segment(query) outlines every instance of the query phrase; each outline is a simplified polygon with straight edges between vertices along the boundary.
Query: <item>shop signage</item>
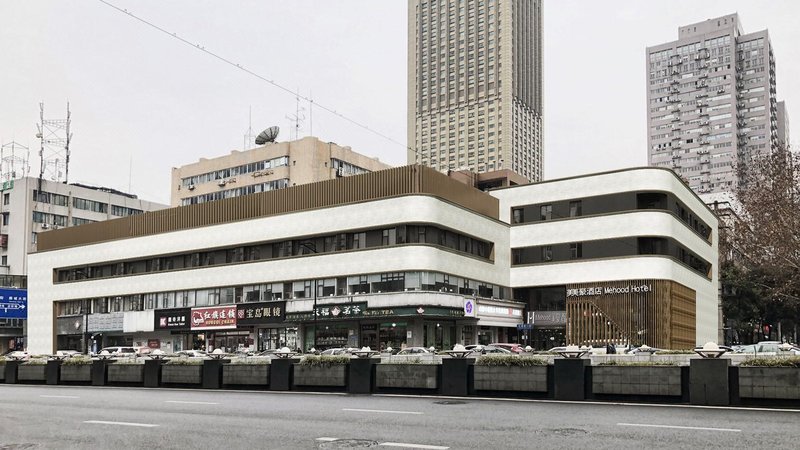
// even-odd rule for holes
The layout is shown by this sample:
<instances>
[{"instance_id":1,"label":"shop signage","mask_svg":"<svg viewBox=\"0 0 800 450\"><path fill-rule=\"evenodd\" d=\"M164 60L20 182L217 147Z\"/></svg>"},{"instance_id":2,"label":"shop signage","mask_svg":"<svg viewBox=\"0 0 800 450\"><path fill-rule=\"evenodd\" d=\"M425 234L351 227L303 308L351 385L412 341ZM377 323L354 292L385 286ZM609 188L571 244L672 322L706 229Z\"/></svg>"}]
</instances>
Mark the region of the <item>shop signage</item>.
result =
<instances>
[{"instance_id":1,"label":"shop signage","mask_svg":"<svg viewBox=\"0 0 800 450\"><path fill-rule=\"evenodd\" d=\"M256 325L266 323L280 323L284 321L285 315L285 301L279 301L275 302L243 303L237 305L237 325Z\"/></svg>"},{"instance_id":2,"label":"shop signage","mask_svg":"<svg viewBox=\"0 0 800 450\"><path fill-rule=\"evenodd\" d=\"M471 298L465 298L464 305L464 316L467 317L475 317L476 307L475 300Z\"/></svg>"},{"instance_id":3,"label":"shop signage","mask_svg":"<svg viewBox=\"0 0 800 450\"><path fill-rule=\"evenodd\" d=\"M97 314L91 314L87 316L87 332L118 331L124 330L124 313L120 312L115 313Z\"/></svg>"},{"instance_id":4,"label":"shop signage","mask_svg":"<svg viewBox=\"0 0 800 450\"><path fill-rule=\"evenodd\" d=\"M653 292L652 284L642 284L640 285L621 285L617 286L595 287L581 288L567 289L567 297L597 296L606 295L614 295L634 293L646 293Z\"/></svg>"},{"instance_id":5,"label":"shop signage","mask_svg":"<svg viewBox=\"0 0 800 450\"><path fill-rule=\"evenodd\" d=\"M566 311L533 311L528 313L528 324L535 326L561 326L566 325Z\"/></svg>"},{"instance_id":6,"label":"shop signage","mask_svg":"<svg viewBox=\"0 0 800 450\"><path fill-rule=\"evenodd\" d=\"M427 316L464 317L464 310L455 308L431 307L402 307L388 308L370 309L365 312L364 317L381 317L404 316L416 316L420 315Z\"/></svg>"},{"instance_id":7,"label":"shop signage","mask_svg":"<svg viewBox=\"0 0 800 450\"><path fill-rule=\"evenodd\" d=\"M190 325L192 330L225 329L235 329L237 326L237 317L236 306L232 306L192 308L191 313Z\"/></svg>"},{"instance_id":8,"label":"shop signage","mask_svg":"<svg viewBox=\"0 0 800 450\"><path fill-rule=\"evenodd\" d=\"M189 324L189 320L191 312L190 308L182 308L178 309L156 310L154 312L154 328L157 330L162 330L166 329L173 330L187 330L190 328Z\"/></svg>"},{"instance_id":9,"label":"shop signage","mask_svg":"<svg viewBox=\"0 0 800 450\"><path fill-rule=\"evenodd\" d=\"M10 180L2 183L2 191L9 190L13 189L14 185L14 180Z\"/></svg>"},{"instance_id":10,"label":"shop signage","mask_svg":"<svg viewBox=\"0 0 800 450\"><path fill-rule=\"evenodd\" d=\"M358 302L356 303L318 305L316 308L316 319L321 320L359 318L365 316L367 302ZM301 321L314 319L314 311L286 314L286 321Z\"/></svg>"}]
</instances>

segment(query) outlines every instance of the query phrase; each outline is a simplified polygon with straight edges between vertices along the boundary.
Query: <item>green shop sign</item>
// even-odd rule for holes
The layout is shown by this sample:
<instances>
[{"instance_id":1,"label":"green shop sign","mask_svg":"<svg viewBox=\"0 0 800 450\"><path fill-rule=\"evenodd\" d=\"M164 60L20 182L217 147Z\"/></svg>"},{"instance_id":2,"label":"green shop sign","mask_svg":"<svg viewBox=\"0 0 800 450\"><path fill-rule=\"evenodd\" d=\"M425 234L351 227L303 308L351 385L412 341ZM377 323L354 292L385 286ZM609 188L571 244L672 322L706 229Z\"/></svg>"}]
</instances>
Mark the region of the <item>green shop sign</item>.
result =
<instances>
[{"instance_id":1,"label":"green shop sign","mask_svg":"<svg viewBox=\"0 0 800 450\"><path fill-rule=\"evenodd\" d=\"M358 318L374 318L403 316L407 317L411 316L442 317L463 317L464 313L463 309L419 306L415 307L410 306L398 307L371 308L367 309L367 302L353 303L319 306L316 308L317 314L316 316L317 320L322 320ZM310 312L292 313L286 314L286 320L290 322L297 322L314 320L314 312Z\"/></svg>"}]
</instances>

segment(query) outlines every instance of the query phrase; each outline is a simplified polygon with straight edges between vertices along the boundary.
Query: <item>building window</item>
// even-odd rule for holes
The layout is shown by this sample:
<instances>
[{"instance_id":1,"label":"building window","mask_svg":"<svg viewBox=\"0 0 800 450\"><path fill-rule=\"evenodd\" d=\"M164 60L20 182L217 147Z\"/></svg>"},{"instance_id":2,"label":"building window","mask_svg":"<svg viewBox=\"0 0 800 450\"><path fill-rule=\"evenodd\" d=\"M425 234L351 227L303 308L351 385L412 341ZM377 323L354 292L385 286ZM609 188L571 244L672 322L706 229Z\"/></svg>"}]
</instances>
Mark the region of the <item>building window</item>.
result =
<instances>
[{"instance_id":1,"label":"building window","mask_svg":"<svg viewBox=\"0 0 800 450\"><path fill-rule=\"evenodd\" d=\"M389 229L384 229L382 233L382 245L386 246L389 245L395 245L396 241L396 228L391 228Z\"/></svg>"},{"instance_id":2,"label":"building window","mask_svg":"<svg viewBox=\"0 0 800 450\"><path fill-rule=\"evenodd\" d=\"M582 243L571 243L570 246L570 258L573 259L577 259L582 258Z\"/></svg>"},{"instance_id":3,"label":"building window","mask_svg":"<svg viewBox=\"0 0 800 450\"><path fill-rule=\"evenodd\" d=\"M10 195L9 193L5 193L4 195L3 193L3 205L9 205L10 201Z\"/></svg>"},{"instance_id":4,"label":"building window","mask_svg":"<svg viewBox=\"0 0 800 450\"><path fill-rule=\"evenodd\" d=\"M0 265L5 266L9 265L8 264L8 259L7 255L3 255L0 259Z\"/></svg>"},{"instance_id":5,"label":"building window","mask_svg":"<svg viewBox=\"0 0 800 450\"><path fill-rule=\"evenodd\" d=\"M552 261L553 259L553 253L551 244L546 246L542 246L541 249L542 254L541 255L541 260L544 262Z\"/></svg>"},{"instance_id":6,"label":"building window","mask_svg":"<svg viewBox=\"0 0 800 450\"><path fill-rule=\"evenodd\" d=\"M570 217L577 217L582 215L582 201L578 200L579 201L571 201L569 204L569 213Z\"/></svg>"},{"instance_id":7,"label":"building window","mask_svg":"<svg viewBox=\"0 0 800 450\"><path fill-rule=\"evenodd\" d=\"M551 220L552 216L552 205L542 205L540 208L540 220Z\"/></svg>"},{"instance_id":8,"label":"building window","mask_svg":"<svg viewBox=\"0 0 800 450\"><path fill-rule=\"evenodd\" d=\"M512 210L512 223L516 224L519 223L523 223L524 221L524 209L520 208L517 208Z\"/></svg>"}]
</instances>

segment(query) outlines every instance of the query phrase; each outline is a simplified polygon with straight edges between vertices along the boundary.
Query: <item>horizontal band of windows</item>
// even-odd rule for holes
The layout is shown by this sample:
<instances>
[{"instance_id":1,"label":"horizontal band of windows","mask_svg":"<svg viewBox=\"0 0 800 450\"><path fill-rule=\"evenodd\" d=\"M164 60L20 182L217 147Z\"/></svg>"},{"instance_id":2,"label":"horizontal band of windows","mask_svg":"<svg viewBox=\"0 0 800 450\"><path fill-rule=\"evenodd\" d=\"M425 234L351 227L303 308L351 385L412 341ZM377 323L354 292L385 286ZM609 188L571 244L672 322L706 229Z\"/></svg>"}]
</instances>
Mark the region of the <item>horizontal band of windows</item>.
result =
<instances>
[{"instance_id":1,"label":"horizontal band of windows","mask_svg":"<svg viewBox=\"0 0 800 450\"><path fill-rule=\"evenodd\" d=\"M608 259L622 257L653 255L670 257L683 264L705 277L710 278L712 264L689 251L674 239L661 237L628 237L620 238L536 246L511 249L512 267L535 264L546 264L562 262Z\"/></svg>"},{"instance_id":2,"label":"horizontal band of windows","mask_svg":"<svg viewBox=\"0 0 800 450\"><path fill-rule=\"evenodd\" d=\"M590 216L613 213L648 210L670 211L684 224L710 242L712 228L701 220L672 193L653 191L645 192L625 192L575 199L566 200L513 207L511 211L511 224L519 224L560 219L570 219L585 216Z\"/></svg>"},{"instance_id":3,"label":"horizontal band of windows","mask_svg":"<svg viewBox=\"0 0 800 450\"><path fill-rule=\"evenodd\" d=\"M206 251L115 262L104 264L54 269L54 283L117 277L121 276L240 263L336 252L412 244L432 245L490 262L494 244L431 225L416 224L321 236L261 243L261 244L220 248Z\"/></svg>"},{"instance_id":4,"label":"horizontal band of windows","mask_svg":"<svg viewBox=\"0 0 800 450\"><path fill-rule=\"evenodd\" d=\"M685 222L681 221L679 216L675 212L666 210L654 210L656 209L640 210L631 210L589 215L584 215L575 217L557 218L547 221L536 221L516 224L512 224L512 227L522 227L553 222L559 222L567 220L586 219L594 219L613 216L622 216L627 214L648 213L656 213L669 215L675 219L693 233L702 239L707 245L711 246L712 244L710 236L705 236L688 226ZM587 227L591 227L589 224ZM623 218L622 220L627 220Z\"/></svg>"},{"instance_id":5,"label":"horizontal band of windows","mask_svg":"<svg viewBox=\"0 0 800 450\"><path fill-rule=\"evenodd\" d=\"M84 314L133 311L232 304L277 300L300 300L313 298L316 287L316 298L325 298L361 294L415 291L444 292L462 295L474 295L487 298L505 298L509 291L506 287L439 272L421 271L410 271L352 275L323 279L302 280L235 286L152 293L148 293L62 301L57 302L56 312L59 317Z\"/></svg>"}]
</instances>

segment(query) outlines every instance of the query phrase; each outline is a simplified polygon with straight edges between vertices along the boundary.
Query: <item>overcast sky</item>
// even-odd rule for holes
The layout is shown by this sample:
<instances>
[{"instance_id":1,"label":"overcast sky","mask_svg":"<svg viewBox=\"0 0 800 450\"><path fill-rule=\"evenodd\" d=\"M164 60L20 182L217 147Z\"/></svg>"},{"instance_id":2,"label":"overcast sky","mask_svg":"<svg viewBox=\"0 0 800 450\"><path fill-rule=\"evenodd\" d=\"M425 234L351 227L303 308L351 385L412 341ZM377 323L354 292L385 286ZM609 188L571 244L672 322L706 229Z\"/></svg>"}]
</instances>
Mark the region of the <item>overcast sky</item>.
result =
<instances>
[{"instance_id":1,"label":"overcast sky","mask_svg":"<svg viewBox=\"0 0 800 450\"><path fill-rule=\"evenodd\" d=\"M73 135L70 181L102 185L133 192L145 199L168 203L171 168L242 148L251 110L254 133L272 124L281 126L280 141L295 137L288 116L296 111L295 97L94 0L3 0L0 4L0 143L16 142L31 147L31 176L39 176L38 141L35 136L39 102L43 100L48 118L63 118L67 100L71 107ZM300 135L312 134L397 165L405 164L407 65L407 5L402 0L288 0L284 1L108 0L108 1L290 89L295 90L403 144L398 145L302 102L305 119ZM800 0L713 1L709 0L649 1L544 0L545 174L546 179L646 164L645 47L676 39L679 26L738 11L746 33L768 28L775 51L779 100L786 100L789 116L800 124L800 38ZM792 142L798 144L799 124Z\"/></svg>"}]
</instances>

